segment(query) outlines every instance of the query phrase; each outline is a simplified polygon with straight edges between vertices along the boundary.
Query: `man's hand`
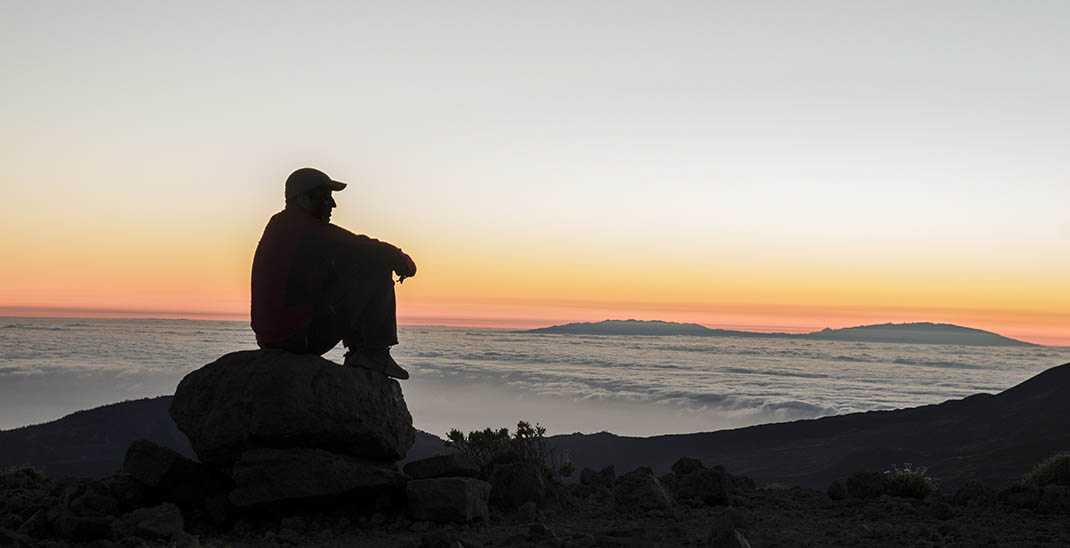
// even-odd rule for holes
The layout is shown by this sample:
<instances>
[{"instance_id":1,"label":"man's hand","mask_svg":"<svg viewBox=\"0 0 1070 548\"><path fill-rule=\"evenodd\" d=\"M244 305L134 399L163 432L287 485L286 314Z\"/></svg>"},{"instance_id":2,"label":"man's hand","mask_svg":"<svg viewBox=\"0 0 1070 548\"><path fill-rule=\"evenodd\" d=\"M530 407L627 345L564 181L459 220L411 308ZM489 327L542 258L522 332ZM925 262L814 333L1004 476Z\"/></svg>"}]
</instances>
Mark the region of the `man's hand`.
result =
<instances>
[{"instance_id":1,"label":"man's hand","mask_svg":"<svg viewBox=\"0 0 1070 548\"><path fill-rule=\"evenodd\" d=\"M402 283L406 278L414 276L416 273L416 265L410 256L399 250L399 260L393 271L399 275L399 283Z\"/></svg>"}]
</instances>

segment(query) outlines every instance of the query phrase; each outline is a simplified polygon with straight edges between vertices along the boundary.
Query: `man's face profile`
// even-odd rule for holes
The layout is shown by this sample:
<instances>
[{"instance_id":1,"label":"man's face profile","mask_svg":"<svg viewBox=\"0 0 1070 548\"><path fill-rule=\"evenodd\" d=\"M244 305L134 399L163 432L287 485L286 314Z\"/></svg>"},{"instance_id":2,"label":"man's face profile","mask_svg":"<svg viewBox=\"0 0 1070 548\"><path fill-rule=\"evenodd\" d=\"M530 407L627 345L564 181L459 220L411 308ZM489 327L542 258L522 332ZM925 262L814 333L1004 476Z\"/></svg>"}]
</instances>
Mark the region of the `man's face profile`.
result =
<instances>
[{"instance_id":1,"label":"man's face profile","mask_svg":"<svg viewBox=\"0 0 1070 548\"><path fill-rule=\"evenodd\" d=\"M337 205L333 199L331 190L324 185L310 191L307 195L307 209L312 216L325 222L329 222L332 210Z\"/></svg>"}]
</instances>

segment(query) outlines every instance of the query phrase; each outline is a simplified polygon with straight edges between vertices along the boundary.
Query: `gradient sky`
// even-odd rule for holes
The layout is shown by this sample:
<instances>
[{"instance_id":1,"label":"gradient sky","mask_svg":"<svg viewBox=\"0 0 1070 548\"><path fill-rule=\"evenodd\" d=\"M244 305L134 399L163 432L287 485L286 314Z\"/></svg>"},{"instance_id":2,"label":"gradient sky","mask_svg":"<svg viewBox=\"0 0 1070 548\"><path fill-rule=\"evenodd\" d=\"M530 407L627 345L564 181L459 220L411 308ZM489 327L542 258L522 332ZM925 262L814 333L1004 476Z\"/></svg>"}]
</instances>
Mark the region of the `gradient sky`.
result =
<instances>
[{"instance_id":1,"label":"gradient sky","mask_svg":"<svg viewBox=\"0 0 1070 548\"><path fill-rule=\"evenodd\" d=\"M0 314L173 316L241 319L247 316L251 257L266 219L282 207L282 181L295 167L314 166L351 185L337 197L336 224L398 244L416 259L421 273L398 288L399 314L405 323L523 326L612 317L695 321L706 325L798 331L889 321L947 321L1035 341L1070 346L1070 5L1064 2L350 2L32 2L0 1L0 186Z\"/></svg>"}]
</instances>

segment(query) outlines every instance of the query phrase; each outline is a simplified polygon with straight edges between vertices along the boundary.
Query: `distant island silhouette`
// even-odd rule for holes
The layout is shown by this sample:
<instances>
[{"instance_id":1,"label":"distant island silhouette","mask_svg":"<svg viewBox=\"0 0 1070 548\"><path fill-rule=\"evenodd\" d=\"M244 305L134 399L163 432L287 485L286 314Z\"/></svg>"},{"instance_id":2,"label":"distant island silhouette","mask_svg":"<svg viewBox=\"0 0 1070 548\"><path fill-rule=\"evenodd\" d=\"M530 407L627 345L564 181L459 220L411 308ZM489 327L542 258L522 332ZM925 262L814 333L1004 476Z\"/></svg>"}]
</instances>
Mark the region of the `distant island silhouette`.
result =
<instances>
[{"instance_id":1,"label":"distant island silhouette","mask_svg":"<svg viewBox=\"0 0 1070 548\"><path fill-rule=\"evenodd\" d=\"M1010 338L992 332L950 324L923 322L895 324L891 323L835 329L826 328L815 332L800 334L778 332L768 333L708 328L694 323L681 323L656 320L606 320L598 322L579 322L527 330L526 333L620 336L712 336L766 338L780 338L845 341L984 346L1042 346Z\"/></svg>"}]
</instances>

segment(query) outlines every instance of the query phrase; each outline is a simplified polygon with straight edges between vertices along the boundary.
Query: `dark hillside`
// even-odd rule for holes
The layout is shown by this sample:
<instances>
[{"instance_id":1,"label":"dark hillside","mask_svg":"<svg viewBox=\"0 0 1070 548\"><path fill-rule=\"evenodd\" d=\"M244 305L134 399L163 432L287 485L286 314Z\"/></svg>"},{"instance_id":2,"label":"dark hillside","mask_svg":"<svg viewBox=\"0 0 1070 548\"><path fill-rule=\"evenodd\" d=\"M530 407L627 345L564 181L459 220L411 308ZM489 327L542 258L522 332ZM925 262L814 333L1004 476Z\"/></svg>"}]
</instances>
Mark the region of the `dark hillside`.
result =
<instances>
[{"instance_id":1,"label":"dark hillside","mask_svg":"<svg viewBox=\"0 0 1070 548\"><path fill-rule=\"evenodd\" d=\"M120 468L127 448L135 439L146 439L174 449L187 457L194 458L193 452L185 435L177 429L167 412L172 400L170 395L155 398L127 401L73 413L55 421L0 432L0 467L30 463L53 477L72 475L96 477Z\"/></svg>"},{"instance_id":2,"label":"dark hillside","mask_svg":"<svg viewBox=\"0 0 1070 548\"><path fill-rule=\"evenodd\" d=\"M981 394L936 405L899 410L860 413L707 433L631 438L607 434L553 436L552 441L559 449L568 451L578 467L598 468L612 463L620 470L629 470L640 465L653 465L658 472L666 471L678 456L694 456L709 464L724 464L729 470L753 477L761 483L786 483L819 488L858 469L883 470L894 464L907 462L928 466L931 474L950 489L974 478L991 485L1008 485L1021 478L1035 464L1056 451L1070 449L1070 433L1066 419L1070 410L1070 363L1046 371L997 395Z\"/></svg>"}]
</instances>

